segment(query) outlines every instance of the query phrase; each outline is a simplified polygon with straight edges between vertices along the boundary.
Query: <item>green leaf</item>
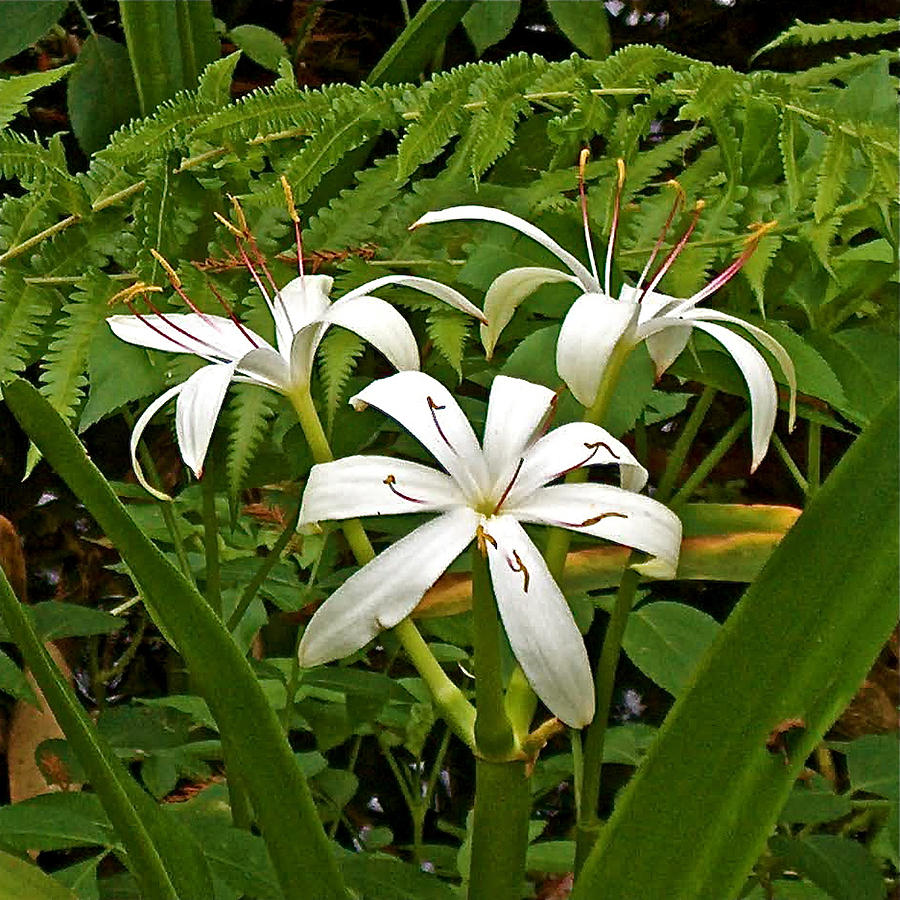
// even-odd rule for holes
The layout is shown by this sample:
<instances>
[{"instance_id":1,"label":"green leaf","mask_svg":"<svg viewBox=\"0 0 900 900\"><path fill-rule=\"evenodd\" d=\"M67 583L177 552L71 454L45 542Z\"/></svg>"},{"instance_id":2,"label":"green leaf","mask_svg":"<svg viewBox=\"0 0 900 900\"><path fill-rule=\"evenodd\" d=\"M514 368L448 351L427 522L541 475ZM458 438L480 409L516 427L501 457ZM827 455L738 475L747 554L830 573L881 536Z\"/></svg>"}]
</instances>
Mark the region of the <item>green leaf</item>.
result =
<instances>
[{"instance_id":1,"label":"green leaf","mask_svg":"<svg viewBox=\"0 0 900 900\"><path fill-rule=\"evenodd\" d=\"M341 860L341 868L348 885L362 896L376 898L380 900L454 900L458 895L451 886L441 881L434 875L429 875L412 866L387 858L364 853L344 855Z\"/></svg>"},{"instance_id":2,"label":"green leaf","mask_svg":"<svg viewBox=\"0 0 900 900\"><path fill-rule=\"evenodd\" d=\"M68 83L67 104L73 130L83 151L88 155L106 145L110 135L123 124L139 115L140 108L127 50L124 46L102 35L92 33L83 45Z\"/></svg>"},{"instance_id":3,"label":"green leaf","mask_svg":"<svg viewBox=\"0 0 900 900\"><path fill-rule=\"evenodd\" d=\"M585 3L581 0L547 0L547 6L556 23L571 42L589 58L599 60L604 59L610 55L612 46L608 20L604 4L600 2Z\"/></svg>"},{"instance_id":4,"label":"green leaf","mask_svg":"<svg viewBox=\"0 0 900 900\"><path fill-rule=\"evenodd\" d=\"M608 729L605 736L603 752L603 763L613 763L623 765L638 766L656 737L657 729L650 725L642 723L627 723L621 726L615 726Z\"/></svg>"},{"instance_id":5,"label":"green leaf","mask_svg":"<svg viewBox=\"0 0 900 900\"><path fill-rule=\"evenodd\" d=\"M0 851L0 897L9 899L26 897L30 900L77 900L77 895L55 879L46 874L34 864L23 860L6 852Z\"/></svg>"},{"instance_id":6,"label":"green leaf","mask_svg":"<svg viewBox=\"0 0 900 900\"><path fill-rule=\"evenodd\" d=\"M34 72L8 78L0 78L0 128L5 127L17 114L23 110L31 98L31 94L38 90L59 80L72 72L73 65L67 65L43 72Z\"/></svg>"},{"instance_id":7,"label":"green leaf","mask_svg":"<svg viewBox=\"0 0 900 900\"><path fill-rule=\"evenodd\" d=\"M279 69L280 62L289 58L284 44L278 35L268 29L255 25L241 25L229 30L228 36L248 57L263 67L277 73Z\"/></svg>"},{"instance_id":8,"label":"green leaf","mask_svg":"<svg viewBox=\"0 0 900 900\"><path fill-rule=\"evenodd\" d=\"M895 19L882 22L839 21L832 19L823 24L808 24L796 19L793 25L784 31L780 35L757 51L751 58L751 62L762 54L779 47L815 44L843 40L856 40L869 37L892 34L897 31L897 23Z\"/></svg>"},{"instance_id":9,"label":"green leaf","mask_svg":"<svg viewBox=\"0 0 900 900\"><path fill-rule=\"evenodd\" d=\"M801 824L805 825L829 822L843 817L852 811L852 806L848 797L835 794L832 785L819 775L815 775L807 782L797 782L779 816L779 821L788 824Z\"/></svg>"},{"instance_id":10,"label":"green leaf","mask_svg":"<svg viewBox=\"0 0 900 900\"><path fill-rule=\"evenodd\" d=\"M99 800L95 794L75 792L63 792L43 795L0 808L0 840L4 845L20 850L53 850L84 846L113 846L117 841Z\"/></svg>"},{"instance_id":11,"label":"green leaf","mask_svg":"<svg viewBox=\"0 0 900 900\"><path fill-rule=\"evenodd\" d=\"M676 697L682 694L703 654L713 642L720 628L719 624L708 614L683 604L671 602L654 602L642 606L629 615L622 645L632 662L645 674Z\"/></svg>"},{"instance_id":12,"label":"green leaf","mask_svg":"<svg viewBox=\"0 0 900 900\"><path fill-rule=\"evenodd\" d=\"M56 24L69 5L68 0L52 0L52 2L34 2L34 0L4 0L2 5L3 13L3 27L0 31L0 61L6 60L42 37Z\"/></svg>"},{"instance_id":13,"label":"green leaf","mask_svg":"<svg viewBox=\"0 0 900 900\"><path fill-rule=\"evenodd\" d=\"M532 843L528 848L526 859L526 870L563 875L573 870L575 857L575 842L570 840L553 840Z\"/></svg>"},{"instance_id":14,"label":"green leaf","mask_svg":"<svg viewBox=\"0 0 900 900\"><path fill-rule=\"evenodd\" d=\"M897 781L898 739L896 734L874 734L863 736L839 748L846 754L851 786L853 790L880 795L886 798L900 801L900 788Z\"/></svg>"},{"instance_id":15,"label":"green leaf","mask_svg":"<svg viewBox=\"0 0 900 900\"><path fill-rule=\"evenodd\" d=\"M70 897L75 896L79 900L99 900L99 892L97 882L97 867L105 854L100 854L54 871L53 879L69 888L74 893L65 896Z\"/></svg>"},{"instance_id":16,"label":"green leaf","mask_svg":"<svg viewBox=\"0 0 900 900\"><path fill-rule=\"evenodd\" d=\"M898 409L895 395L837 466L737 606L702 661L688 690L677 700L646 760L620 797L575 887L574 900L598 896L653 896L659 884L665 884L667 900L735 896L761 850L807 756L853 696L896 621L896 587L898 579ZM766 750L767 736L781 721L800 716L806 724L788 761Z\"/></svg>"},{"instance_id":17,"label":"green leaf","mask_svg":"<svg viewBox=\"0 0 900 900\"><path fill-rule=\"evenodd\" d=\"M520 12L520 0L506 0L506 2L495 2L495 0L477 0L462 19L462 23L476 50L476 56L481 56L486 49L506 37L511 30Z\"/></svg>"},{"instance_id":18,"label":"green leaf","mask_svg":"<svg viewBox=\"0 0 900 900\"><path fill-rule=\"evenodd\" d=\"M855 841L828 834L817 834L794 839L778 836L771 841L770 849L778 857L783 866L803 874L826 892L832 900L883 900L885 893L881 873L874 859L863 845Z\"/></svg>"},{"instance_id":19,"label":"green leaf","mask_svg":"<svg viewBox=\"0 0 900 900\"><path fill-rule=\"evenodd\" d=\"M101 610L58 601L43 601L27 608L35 629L41 640L55 640L68 637L96 635L113 633L123 626L123 619ZM6 625L0 622L0 641L10 641L11 637Z\"/></svg>"},{"instance_id":20,"label":"green leaf","mask_svg":"<svg viewBox=\"0 0 900 900\"><path fill-rule=\"evenodd\" d=\"M0 690L18 700L24 700L37 706L38 702L34 691L19 666L5 653L0 650Z\"/></svg>"}]
</instances>

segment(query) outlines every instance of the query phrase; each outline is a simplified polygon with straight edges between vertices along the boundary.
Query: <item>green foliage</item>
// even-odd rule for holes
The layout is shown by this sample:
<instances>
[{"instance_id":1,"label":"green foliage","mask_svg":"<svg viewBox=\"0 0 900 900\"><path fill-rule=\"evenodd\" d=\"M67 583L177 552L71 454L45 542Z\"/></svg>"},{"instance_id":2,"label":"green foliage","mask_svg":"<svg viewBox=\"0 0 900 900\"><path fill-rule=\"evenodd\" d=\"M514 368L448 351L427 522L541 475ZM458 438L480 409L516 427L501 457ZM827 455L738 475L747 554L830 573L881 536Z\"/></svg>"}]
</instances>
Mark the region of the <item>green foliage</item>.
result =
<instances>
[{"instance_id":1,"label":"green foliage","mask_svg":"<svg viewBox=\"0 0 900 900\"><path fill-rule=\"evenodd\" d=\"M52 84L71 73L73 66L62 66L43 72L35 72L8 78L0 79L0 128L4 127L10 123L15 116L23 110L31 98L32 94L44 87Z\"/></svg>"},{"instance_id":2,"label":"green foliage","mask_svg":"<svg viewBox=\"0 0 900 900\"><path fill-rule=\"evenodd\" d=\"M772 41L757 51L753 58L780 47L787 46L808 45L847 40L856 40L893 34L899 30L895 19L882 22L867 22L839 21L833 19L824 24L808 24L798 20L789 28Z\"/></svg>"}]
</instances>

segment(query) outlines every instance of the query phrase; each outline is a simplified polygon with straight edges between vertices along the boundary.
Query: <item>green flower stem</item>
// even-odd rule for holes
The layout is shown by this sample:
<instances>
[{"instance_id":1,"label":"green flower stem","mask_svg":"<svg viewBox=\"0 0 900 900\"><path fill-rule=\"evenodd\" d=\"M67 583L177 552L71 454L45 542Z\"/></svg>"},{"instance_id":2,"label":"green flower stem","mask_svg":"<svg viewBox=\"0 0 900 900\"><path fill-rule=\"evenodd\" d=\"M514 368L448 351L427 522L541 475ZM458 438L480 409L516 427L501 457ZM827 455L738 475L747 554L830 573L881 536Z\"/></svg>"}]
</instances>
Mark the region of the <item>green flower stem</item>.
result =
<instances>
[{"instance_id":1,"label":"green flower stem","mask_svg":"<svg viewBox=\"0 0 900 900\"><path fill-rule=\"evenodd\" d=\"M771 438L772 444L788 470L804 494L808 494L809 490L809 483L802 473L794 460L791 456L787 448L775 432L773 432Z\"/></svg>"},{"instance_id":2,"label":"green flower stem","mask_svg":"<svg viewBox=\"0 0 900 900\"><path fill-rule=\"evenodd\" d=\"M697 400L668 459L666 468L660 480L654 498L664 503L673 493L675 483L705 417L714 400L717 393L715 388L706 386Z\"/></svg>"},{"instance_id":3,"label":"green flower stem","mask_svg":"<svg viewBox=\"0 0 900 900\"><path fill-rule=\"evenodd\" d=\"M525 761L495 762L479 758L476 761L476 785L468 895L468 900L519 900L523 894L531 799Z\"/></svg>"},{"instance_id":4,"label":"green flower stem","mask_svg":"<svg viewBox=\"0 0 900 900\"><path fill-rule=\"evenodd\" d=\"M216 493L213 474L214 459L210 456L207 460L203 479L201 481L203 533L203 540L205 559L205 587L204 594L208 603L219 618L223 616L221 588L218 531L218 521L216 507Z\"/></svg>"},{"instance_id":5,"label":"green flower stem","mask_svg":"<svg viewBox=\"0 0 900 900\"><path fill-rule=\"evenodd\" d=\"M808 485L807 494L811 499L819 489L821 482L821 443L822 427L820 423L809 421L807 465L807 479Z\"/></svg>"},{"instance_id":6,"label":"green flower stem","mask_svg":"<svg viewBox=\"0 0 900 900\"><path fill-rule=\"evenodd\" d=\"M696 489L705 479L733 445L749 424L751 412L747 410L740 416L714 446L674 496L668 504L673 511L677 511L691 496Z\"/></svg>"},{"instance_id":7,"label":"green flower stem","mask_svg":"<svg viewBox=\"0 0 900 900\"><path fill-rule=\"evenodd\" d=\"M525 740L528 734L530 724L534 716L537 706L537 697L530 685L521 667L517 664L513 669L508 681L505 702L506 714L511 724L516 741L520 743Z\"/></svg>"},{"instance_id":8,"label":"green flower stem","mask_svg":"<svg viewBox=\"0 0 900 900\"><path fill-rule=\"evenodd\" d=\"M624 632L640 578L639 572L627 567L617 593L613 610L606 628L600 656L595 671L596 714L587 729L584 743L579 817L577 822L575 873L580 871L595 842L600 826L598 811L604 745L616 674Z\"/></svg>"},{"instance_id":9,"label":"green flower stem","mask_svg":"<svg viewBox=\"0 0 900 900\"><path fill-rule=\"evenodd\" d=\"M445 673L411 619L407 618L394 627L393 631L429 689L442 715L455 733L471 748L475 747L474 729L475 711L462 692ZM315 461L319 463L331 462L334 457L308 388L295 391L289 396ZM341 528L358 564L364 565L375 557L375 552L359 519L342 521Z\"/></svg>"},{"instance_id":10,"label":"green flower stem","mask_svg":"<svg viewBox=\"0 0 900 900\"><path fill-rule=\"evenodd\" d=\"M501 632L498 610L492 588L486 556L477 541L472 550L472 592L476 704L475 737L479 756L496 760L508 760L516 748L516 739L505 709L503 686Z\"/></svg>"}]
</instances>

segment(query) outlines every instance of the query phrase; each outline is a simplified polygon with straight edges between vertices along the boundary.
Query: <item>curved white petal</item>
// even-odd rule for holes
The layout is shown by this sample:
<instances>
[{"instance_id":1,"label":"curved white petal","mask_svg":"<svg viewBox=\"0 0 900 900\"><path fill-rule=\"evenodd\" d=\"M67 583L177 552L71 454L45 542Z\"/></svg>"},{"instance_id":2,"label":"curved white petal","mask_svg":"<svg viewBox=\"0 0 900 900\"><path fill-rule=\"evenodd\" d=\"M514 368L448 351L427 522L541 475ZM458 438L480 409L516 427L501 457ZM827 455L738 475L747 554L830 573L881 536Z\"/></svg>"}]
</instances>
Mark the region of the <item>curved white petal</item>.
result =
<instances>
[{"instance_id":1,"label":"curved white petal","mask_svg":"<svg viewBox=\"0 0 900 900\"><path fill-rule=\"evenodd\" d=\"M489 361L492 357L499 335L512 318L517 307L532 293L544 284L557 283L568 281L580 286L579 280L574 276L555 269L540 267L523 267L512 269L502 273L491 284L485 296L484 312L487 322L480 327L480 337Z\"/></svg>"},{"instance_id":2,"label":"curved white petal","mask_svg":"<svg viewBox=\"0 0 900 900\"><path fill-rule=\"evenodd\" d=\"M540 489L509 510L509 514L523 521L562 527L608 540L643 551L653 557L648 561L633 567L650 577L671 579L675 577L680 550L682 527L678 516L662 504L649 497L611 486L590 483L555 485Z\"/></svg>"},{"instance_id":3,"label":"curved white petal","mask_svg":"<svg viewBox=\"0 0 900 900\"><path fill-rule=\"evenodd\" d=\"M461 205L427 213L412 225L410 229L425 225L451 221L470 220L478 220L496 223L510 227L531 238L543 246L559 259L575 274L585 291L600 291L600 285L588 269L579 262L577 258L563 248L546 233L522 218L498 209L476 205Z\"/></svg>"},{"instance_id":4,"label":"curved white petal","mask_svg":"<svg viewBox=\"0 0 900 900\"><path fill-rule=\"evenodd\" d=\"M341 326L354 332L377 348L397 370L417 370L419 366L419 351L414 335L405 318L387 302L372 296L347 296L336 301L322 317L322 321Z\"/></svg>"},{"instance_id":5,"label":"curved white petal","mask_svg":"<svg viewBox=\"0 0 900 900\"><path fill-rule=\"evenodd\" d=\"M208 365L197 371L182 384L176 407L176 433L183 460L199 479L209 444L229 385L235 373L236 364Z\"/></svg>"},{"instance_id":6,"label":"curved white petal","mask_svg":"<svg viewBox=\"0 0 900 900\"><path fill-rule=\"evenodd\" d=\"M424 524L392 545L351 577L319 608L311 620L301 641L298 654L301 666L309 667L343 657L361 648L381 630L395 626L411 613L425 592L472 540L479 518L471 509L454 510Z\"/></svg>"},{"instance_id":7,"label":"curved white petal","mask_svg":"<svg viewBox=\"0 0 900 900\"><path fill-rule=\"evenodd\" d=\"M623 443L613 437L600 426L584 422L576 422L561 426L547 433L525 452L524 461L503 508L511 508L540 487L577 468L596 465L618 465L620 472L620 482L626 490L639 491L646 484L648 473Z\"/></svg>"},{"instance_id":8,"label":"curved white petal","mask_svg":"<svg viewBox=\"0 0 900 900\"><path fill-rule=\"evenodd\" d=\"M137 447L145 429L160 408L184 389L185 381L167 390L148 406L136 421L131 435L129 447L133 469L138 482L151 494L161 500L168 501L172 499L169 495L157 490L148 483L145 478L137 457Z\"/></svg>"},{"instance_id":9,"label":"curved white petal","mask_svg":"<svg viewBox=\"0 0 900 900\"><path fill-rule=\"evenodd\" d=\"M790 356L781 344L764 330L739 318L717 310L702 308L696 308L683 313L683 318L694 321L701 320L724 321L742 327L758 340L760 344L775 357L783 373L788 384L790 393L789 402L789 430L793 429L796 417L796 393L797 389L795 368Z\"/></svg>"},{"instance_id":10,"label":"curved white petal","mask_svg":"<svg viewBox=\"0 0 900 900\"><path fill-rule=\"evenodd\" d=\"M342 299L346 299L369 294L383 286L393 285L411 288L430 295L467 314L483 322L485 321L485 314L458 291L448 286L434 280L415 276L401 275L387 275L366 283L347 293Z\"/></svg>"},{"instance_id":11,"label":"curved white petal","mask_svg":"<svg viewBox=\"0 0 900 900\"><path fill-rule=\"evenodd\" d=\"M777 411L777 390L767 363L760 353L746 340L721 326L700 320L693 320L694 326L708 333L723 345L740 369L748 388L751 406L751 434L752 456L751 473L756 469L766 454L769 442L775 423Z\"/></svg>"},{"instance_id":12,"label":"curved white petal","mask_svg":"<svg viewBox=\"0 0 900 900\"><path fill-rule=\"evenodd\" d=\"M279 351L286 359L291 351L294 334L321 317L331 304L329 297L333 284L333 279L326 275L307 275L296 277L280 289L273 299L271 307L276 329L276 342Z\"/></svg>"},{"instance_id":13,"label":"curved white petal","mask_svg":"<svg viewBox=\"0 0 900 900\"><path fill-rule=\"evenodd\" d=\"M488 518L484 524L485 531L496 541L497 547L487 542L488 560L499 612L512 649L534 691L556 717L572 727L581 728L590 722L594 714L594 693L590 667L583 640L567 603L536 547L516 520L509 515Z\"/></svg>"},{"instance_id":14,"label":"curved white petal","mask_svg":"<svg viewBox=\"0 0 900 900\"><path fill-rule=\"evenodd\" d=\"M328 520L353 518L363 516L433 512L441 512L466 503L455 482L447 475L427 466L393 457L357 455L313 466L304 490L299 525Z\"/></svg>"},{"instance_id":15,"label":"curved white petal","mask_svg":"<svg viewBox=\"0 0 900 900\"><path fill-rule=\"evenodd\" d=\"M653 291L643 294L643 289L637 289L624 283L619 293L620 299L630 302L640 304L640 310L638 320L639 324L660 315L664 315L666 311L678 305L681 301L677 298Z\"/></svg>"},{"instance_id":16,"label":"curved white petal","mask_svg":"<svg viewBox=\"0 0 900 900\"><path fill-rule=\"evenodd\" d=\"M370 404L393 418L422 443L457 482L466 495L476 504L484 497L489 487L487 469L478 443L470 424L450 392L439 382L430 376L417 371L405 371L373 382L349 401L358 410Z\"/></svg>"},{"instance_id":17,"label":"curved white petal","mask_svg":"<svg viewBox=\"0 0 900 900\"><path fill-rule=\"evenodd\" d=\"M614 299L599 293L587 293L578 298L569 310L562 324L557 345L556 359L557 371L580 404L586 407L593 406L609 359L620 340L629 341L639 312L638 305Z\"/></svg>"},{"instance_id":18,"label":"curved white petal","mask_svg":"<svg viewBox=\"0 0 900 900\"><path fill-rule=\"evenodd\" d=\"M189 313L168 313L162 316L155 314L136 316L117 315L107 318L107 323L116 336L129 343L153 349L194 354L213 361L235 361L257 347L268 348L270 344L249 329L225 317Z\"/></svg>"},{"instance_id":19,"label":"curved white petal","mask_svg":"<svg viewBox=\"0 0 900 900\"><path fill-rule=\"evenodd\" d=\"M542 427L546 426L557 394L548 388L520 379L499 375L493 379L490 391L483 441L483 454L493 486L493 493L501 492L512 477L525 451L538 436Z\"/></svg>"},{"instance_id":20,"label":"curved white petal","mask_svg":"<svg viewBox=\"0 0 900 900\"><path fill-rule=\"evenodd\" d=\"M298 330L293 337L289 359L290 384L292 388L309 385L312 375L312 369L316 351L328 327L328 322L315 321Z\"/></svg>"},{"instance_id":21,"label":"curved white petal","mask_svg":"<svg viewBox=\"0 0 900 900\"><path fill-rule=\"evenodd\" d=\"M252 351L238 360L237 365L237 371L251 381L266 387L285 393L290 387L290 372L288 364L281 354L271 348L261 348Z\"/></svg>"}]
</instances>

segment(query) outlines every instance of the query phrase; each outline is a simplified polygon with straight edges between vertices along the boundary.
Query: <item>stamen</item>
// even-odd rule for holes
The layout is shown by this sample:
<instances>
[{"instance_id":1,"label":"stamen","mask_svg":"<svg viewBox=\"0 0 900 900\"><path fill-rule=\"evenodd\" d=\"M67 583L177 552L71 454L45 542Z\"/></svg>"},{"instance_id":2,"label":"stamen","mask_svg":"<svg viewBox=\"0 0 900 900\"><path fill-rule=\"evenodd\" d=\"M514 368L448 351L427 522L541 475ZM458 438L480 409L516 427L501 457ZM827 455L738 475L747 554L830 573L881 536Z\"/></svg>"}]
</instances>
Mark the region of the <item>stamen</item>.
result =
<instances>
[{"instance_id":1,"label":"stamen","mask_svg":"<svg viewBox=\"0 0 900 900\"><path fill-rule=\"evenodd\" d=\"M183 289L182 282L176 271L155 248L151 248L151 255L161 264L167 275L175 291L191 311L203 319L203 321L215 330L220 330L218 323L196 305Z\"/></svg>"},{"instance_id":2,"label":"stamen","mask_svg":"<svg viewBox=\"0 0 900 900\"><path fill-rule=\"evenodd\" d=\"M227 196L231 203L238 219L239 226L243 234L249 234L249 230L245 216L241 205L236 196L229 194Z\"/></svg>"},{"instance_id":3,"label":"stamen","mask_svg":"<svg viewBox=\"0 0 900 900\"><path fill-rule=\"evenodd\" d=\"M396 479L393 474L389 474L383 481L394 494L407 501L414 503L425 503L426 501L409 496L401 492L395 487Z\"/></svg>"},{"instance_id":4,"label":"stamen","mask_svg":"<svg viewBox=\"0 0 900 900\"><path fill-rule=\"evenodd\" d=\"M166 272L174 288L181 288L182 282L176 271L166 259L155 248L151 248L150 253L160 264Z\"/></svg>"},{"instance_id":5,"label":"stamen","mask_svg":"<svg viewBox=\"0 0 900 900\"><path fill-rule=\"evenodd\" d=\"M234 235L239 238L243 238L243 233L226 218L216 210L213 214L216 219Z\"/></svg>"},{"instance_id":6,"label":"stamen","mask_svg":"<svg viewBox=\"0 0 900 900\"><path fill-rule=\"evenodd\" d=\"M671 210L661 230L648 260L635 286L635 292L640 291L642 284L659 252L670 227L676 216L680 211L686 199L685 193L678 180L672 179L666 182L667 186L675 187L676 196Z\"/></svg>"},{"instance_id":7,"label":"stamen","mask_svg":"<svg viewBox=\"0 0 900 900\"><path fill-rule=\"evenodd\" d=\"M455 452L455 449L449 440L441 427L436 414L437 411L445 409L445 406L437 405L431 396L427 396L427 401L430 412L436 428L440 436L449 448Z\"/></svg>"},{"instance_id":8,"label":"stamen","mask_svg":"<svg viewBox=\"0 0 900 900\"><path fill-rule=\"evenodd\" d=\"M484 530L483 526L479 524L476 529L475 539L477 548L482 557L487 557L487 543L490 543L494 549L498 548L497 541L489 533Z\"/></svg>"},{"instance_id":9,"label":"stamen","mask_svg":"<svg viewBox=\"0 0 900 900\"><path fill-rule=\"evenodd\" d=\"M628 515L616 512L605 512L593 517L588 518L573 527L588 527L596 524L606 518L613 517L628 518Z\"/></svg>"},{"instance_id":10,"label":"stamen","mask_svg":"<svg viewBox=\"0 0 900 900\"><path fill-rule=\"evenodd\" d=\"M121 302L132 310L132 299L135 295L144 294L151 292L162 292L162 288L155 285L148 285L143 282L139 281L121 290L111 297L108 302L108 306L112 307Z\"/></svg>"},{"instance_id":11,"label":"stamen","mask_svg":"<svg viewBox=\"0 0 900 900\"><path fill-rule=\"evenodd\" d=\"M605 291L607 296L611 296L611 273L613 252L618 224L621 200L626 174L625 161L619 157L616 162L618 171L617 178L617 183L613 214L607 251L605 270Z\"/></svg>"},{"instance_id":12,"label":"stamen","mask_svg":"<svg viewBox=\"0 0 900 900\"><path fill-rule=\"evenodd\" d=\"M507 498L522 468L524 461L524 457L520 458L517 466L511 479L493 510L491 515L496 515Z\"/></svg>"},{"instance_id":13,"label":"stamen","mask_svg":"<svg viewBox=\"0 0 900 900\"><path fill-rule=\"evenodd\" d=\"M578 183L585 241L593 276L596 281L598 277L596 264L589 225L586 193L585 186L585 168L587 160L591 154L589 148L583 148L579 157L579 162Z\"/></svg>"},{"instance_id":14,"label":"stamen","mask_svg":"<svg viewBox=\"0 0 900 900\"><path fill-rule=\"evenodd\" d=\"M616 460L621 458L615 453L611 449L605 442L599 441L590 443L584 442L585 448L591 451L585 459L574 465L558 473L554 478L561 477L576 469L583 467L593 458L601 447L607 451Z\"/></svg>"},{"instance_id":15,"label":"stamen","mask_svg":"<svg viewBox=\"0 0 900 900\"><path fill-rule=\"evenodd\" d=\"M282 174L280 178L285 197L289 215L294 225L297 253L298 274L302 277L304 276L304 262L303 257L302 234L300 224L300 218L295 205L291 187L286 177Z\"/></svg>"},{"instance_id":16,"label":"stamen","mask_svg":"<svg viewBox=\"0 0 900 900\"><path fill-rule=\"evenodd\" d=\"M259 349L259 345L240 320L235 314L230 306L211 281L207 281L207 285L225 311L228 317L238 329L241 333L255 349Z\"/></svg>"},{"instance_id":17,"label":"stamen","mask_svg":"<svg viewBox=\"0 0 900 900\"><path fill-rule=\"evenodd\" d=\"M669 253L639 297L639 303L646 295L654 290L680 254L695 229L706 202L700 199L695 205L692 215L692 219L683 235Z\"/></svg>"},{"instance_id":18,"label":"stamen","mask_svg":"<svg viewBox=\"0 0 900 900\"><path fill-rule=\"evenodd\" d=\"M516 564L514 567L513 563L507 558L507 563L513 572L521 572L524 576L523 592L527 593L530 582L530 575L527 569L516 550L512 551Z\"/></svg>"}]
</instances>

